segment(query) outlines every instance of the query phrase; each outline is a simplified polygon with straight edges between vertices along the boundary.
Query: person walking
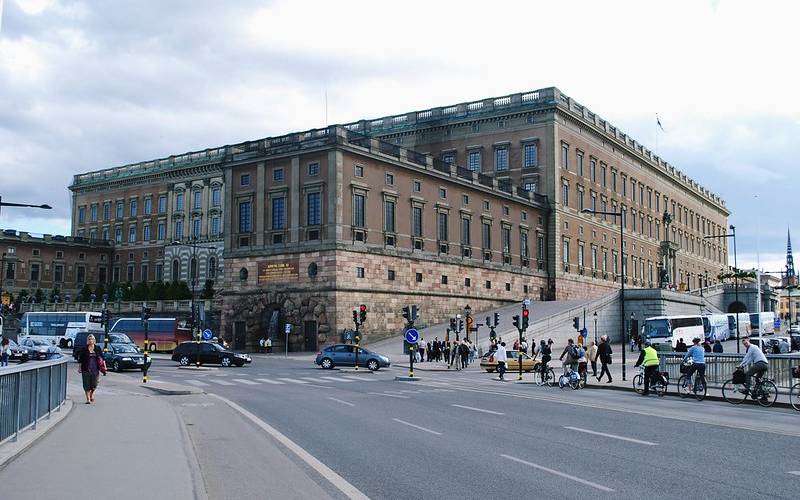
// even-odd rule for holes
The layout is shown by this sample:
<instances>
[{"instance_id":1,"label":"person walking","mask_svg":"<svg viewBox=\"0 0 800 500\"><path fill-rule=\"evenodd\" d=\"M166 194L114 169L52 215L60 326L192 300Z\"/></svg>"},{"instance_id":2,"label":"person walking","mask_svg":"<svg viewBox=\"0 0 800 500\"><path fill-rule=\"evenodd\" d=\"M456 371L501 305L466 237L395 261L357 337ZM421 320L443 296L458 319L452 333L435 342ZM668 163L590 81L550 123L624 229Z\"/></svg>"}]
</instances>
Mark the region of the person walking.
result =
<instances>
[{"instance_id":1,"label":"person walking","mask_svg":"<svg viewBox=\"0 0 800 500\"><path fill-rule=\"evenodd\" d=\"M597 377L597 362L596 360L598 348L595 342L591 340L590 346L587 352L587 357L591 365L593 373L593 377Z\"/></svg>"},{"instance_id":2,"label":"person walking","mask_svg":"<svg viewBox=\"0 0 800 500\"><path fill-rule=\"evenodd\" d=\"M425 360L425 349L426 345L422 337L420 336L417 346L418 347L418 351L420 358L420 362L424 362Z\"/></svg>"},{"instance_id":3,"label":"person walking","mask_svg":"<svg viewBox=\"0 0 800 500\"><path fill-rule=\"evenodd\" d=\"M676 343L675 352L687 352L688 350L687 343L686 345L683 338L679 338L679 341Z\"/></svg>"},{"instance_id":4,"label":"person walking","mask_svg":"<svg viewBox=\"0 0 800 500\"><path fill-rule=\"evenodd\" d=\"M445 364L450 364L450 352L451 348L450 343L448 340L447 342L443 342L443 352Z\"/></svg>"},{"instance_id":5,"label":"person walking","mask_svg":"<svg viewBox=\"0 0 800 500\"><path fill-rule=\"evenodd\" d=\"M646 396L648 395L651 381L658 368L659 364L658 353L651 345L649 341L647 341L644 348L640 353L639 357L634 367L644 366L644 389L641 395Z\"/></svg>"},{"instance_id":6,"label":"person walking","mask_svg":"<svg viewBox=\"0 0 800 500\"><path fill-rule=\"evenodd\" d=\"M3 337L0 343L0 367L8 366L8 360L10 356L10 342L7 337Z\"/></svg>"},{"instance_id":7,"label":"person walking","mask_svg":"<svg viewBox=\"0 0 800 500\"><path fill-rule=\"evenodd\" d=\"M504 342L500 342L497 347L497 350L494 355L497 361L498 365L499 380L504 380L504 374L506 371L507 355Z\"/></svg>"},{"instance_id":8,"label":"person walking","mask_svg":"<svg viewBox=\"0 0 800 500\"><path fill-rule=\"evenodd\" d=\"M469 355L470 350L468 344L463 340L459 347L459 351L461 363L461 368L466 369L467 367Z\"/></svg>"},{"instance_id":9,"label":"person walking","mask_svg":"<svg viewBox=\"0 0 800 500\"><path fill-rule=\"evenodd\" d=\"M612 363L612 355L613 353L607 336L603 335L595 357L595 361L600 360L601 366L601 371L599 376L597 378L600 382L604 374L606 374L608 379L606 383L612 383L612 378L608 366L608 365Z\"/></svg>"},{"instance_id":10,"label":"person walking","mask_svg":"<svg viewBox=\"0 0 800 500\"><path fill-rule=\"evenodd\" d=\"M85 404L90 404L94 402L94 394L99 382L99 373L106 375L106 367L104 362L102 349L96 345L95 336L91 334L87 336L87 345L78 352L78 360L79 366L78 370L82 377L83 388L85 393L86 400Z\"/></svg>"},{"instance_id":11,"label":"person walking","mask_svg":"<svg viewBox=\"0 0 800 500\"><path fill-rule=\"evenodd\" d=\"M722 353L724 352L723 347L720 341L719 340L715 340L712 350L713 353Z\"/></svg>"}]
</instances>

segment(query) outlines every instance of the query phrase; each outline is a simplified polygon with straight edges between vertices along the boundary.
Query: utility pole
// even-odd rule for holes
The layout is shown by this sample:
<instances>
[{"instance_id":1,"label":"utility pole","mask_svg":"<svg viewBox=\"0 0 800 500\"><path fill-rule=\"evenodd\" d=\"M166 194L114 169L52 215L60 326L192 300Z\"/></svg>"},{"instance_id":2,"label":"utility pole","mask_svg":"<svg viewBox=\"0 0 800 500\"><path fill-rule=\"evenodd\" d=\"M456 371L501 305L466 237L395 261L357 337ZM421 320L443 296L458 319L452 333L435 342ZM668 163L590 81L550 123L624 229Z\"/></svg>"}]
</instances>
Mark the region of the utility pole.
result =
<instances>
[{"instance_id":1,"label":"utility pole","mask_svg":"<svg viewBox=\"0 0 800 500\"><path fill-rule=\"evenodd\" d=\"M143 383L147 383L148 374L149 356L149 338L148 333L149 321L151 313L151 308L146 306L146 303L143 303L141 317L144 329L144 345L145 343L144 353Z\"/></svg>"},{"instance_id":2,"label":"utility pole","mask_svg":"<svg viewBox=\"0 0 800 500\"><path fill-rule=\"evenodd\" d=\"M355 334L355 371L358 371L358 362L360 347L360 335L359 327L366 321L367 313L367 306L362 303L359 307L359 311L353 310L353 320L356 329Z\"/></svg>"}]
</instances>

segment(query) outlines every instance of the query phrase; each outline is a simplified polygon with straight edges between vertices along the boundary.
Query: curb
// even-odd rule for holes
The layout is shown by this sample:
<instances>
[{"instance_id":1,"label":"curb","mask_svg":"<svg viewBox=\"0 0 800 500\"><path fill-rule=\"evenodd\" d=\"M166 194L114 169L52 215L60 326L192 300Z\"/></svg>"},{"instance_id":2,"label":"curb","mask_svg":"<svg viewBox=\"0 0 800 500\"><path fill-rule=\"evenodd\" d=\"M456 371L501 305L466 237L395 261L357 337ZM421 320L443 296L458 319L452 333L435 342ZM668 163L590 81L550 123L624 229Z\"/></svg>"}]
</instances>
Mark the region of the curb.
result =
<instances>
[{"instance_id":1,"label":"curb","mask_svg":"<svg viewBox=\"0 0 800 500\"><path fill-rule=\"evenodd\" d=\"M51 412L51 419L47 427L43 430L39 431L42 425L45 420L40 420L37 424L37 430L28 429L21 431L20 436L16 442L11 442L7 441L0 446L0 471L12 462L34 444L46 436L51 432L69 415L75 404L70 398L66 398L63 404L60 412ZM10 451L5 454L3 447L7 447ZM34 434L27 434L32 431Z\"/></svg>"},{"instance_id":2,"label":"curb","mask_svg":"<svg viewBox=\"0 0 800 500\"><path fill-rule=\"evenodd\" d=\"M407 376L401 376L397 375L399 376L395 376L394 380L397 381L401 381L412 382L421 380L421 378L419 377L413 376L415 377Z\"/></svg>"},{"instance_id":3,"label":"curb","mask_svg":"<svg viewBox=\"0 0 800 500\"><path fill-rule=\"evenodd\" d=\"M220 369L218 367L194 366L178 366L178 369L186 370L201 371L205 371L216 370Z\"/></svg>"},{"instance_id":4,"label":"curb","mask_svg":"<svg viewBox=\"0 0 800 500\"><path fill-rule=\"evenodd\" d=\"M153 391L159 394L168 396L177 395L203 394L206 392L201 389L193 387L182 386L173 384L165 385L158 385L140 384L140 388L145 388Z\"/></svg>"}]
</instances>

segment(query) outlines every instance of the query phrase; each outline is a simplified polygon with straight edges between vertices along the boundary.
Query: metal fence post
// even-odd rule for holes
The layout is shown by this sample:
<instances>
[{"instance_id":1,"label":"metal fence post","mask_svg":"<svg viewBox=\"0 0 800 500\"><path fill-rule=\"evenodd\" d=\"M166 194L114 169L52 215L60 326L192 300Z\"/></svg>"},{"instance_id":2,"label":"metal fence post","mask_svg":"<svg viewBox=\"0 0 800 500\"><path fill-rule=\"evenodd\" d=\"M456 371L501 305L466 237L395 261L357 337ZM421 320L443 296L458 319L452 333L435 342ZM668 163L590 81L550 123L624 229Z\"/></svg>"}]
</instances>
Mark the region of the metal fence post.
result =
<instances>
[{"instance_id":1,"label":"metal fence post","mask_svg":"<svg viewBox=\"0 0 800 500\"><path fill-rule=\"evenodd\" d=\"M35 376L33 377L34 379L30 385L31 389L31 400L29 404L33 404L34 407L31 412L33 424L33 428L35 431L38 421L38 399L38 368L34 372Z\"/></svg>"},{"instance_id":2,"label":"metal fence post","mask_svg":"<svg viewBox=\"0 0 800 500\"><path fill-rule=\"evenodd\" d=\"M48 404L47 402L48 411L47 418L50 419L52 408L52 365L48 367Z\"/></svg>"},{"instance_id":3,"label":"metal fence post","mask_svg":"<svg viewBox=\"0 0 800 500\"><path fill-rule=\"evenodd\" d=\"M19 431L20 426L21 400L21 388L22 372L17 372L17 390L16 413L16 423L14 437L13 441L17 442Z\"/></svg>"}]
</instances>

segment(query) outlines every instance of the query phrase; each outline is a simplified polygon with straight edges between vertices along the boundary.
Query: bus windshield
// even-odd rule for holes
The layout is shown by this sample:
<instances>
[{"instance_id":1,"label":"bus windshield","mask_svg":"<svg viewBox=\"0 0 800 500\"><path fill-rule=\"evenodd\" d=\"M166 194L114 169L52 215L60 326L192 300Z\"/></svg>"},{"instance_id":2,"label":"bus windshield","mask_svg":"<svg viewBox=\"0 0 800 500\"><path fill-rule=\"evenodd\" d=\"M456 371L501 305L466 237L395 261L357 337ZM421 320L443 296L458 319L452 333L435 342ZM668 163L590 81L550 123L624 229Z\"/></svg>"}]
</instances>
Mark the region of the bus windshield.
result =
<instances>
[{"instance_id":1,"label":"bus windshield","mask_svg":"<svg viewBox=\"0 0 800 500\"><path fill-rule=\"evenodd\" d=\"M671 336L671 330L669 322L667 319L647 319L644 326L645 332L645 336L648 338L667 338Z\"/></svg>"}]
</instances>

